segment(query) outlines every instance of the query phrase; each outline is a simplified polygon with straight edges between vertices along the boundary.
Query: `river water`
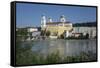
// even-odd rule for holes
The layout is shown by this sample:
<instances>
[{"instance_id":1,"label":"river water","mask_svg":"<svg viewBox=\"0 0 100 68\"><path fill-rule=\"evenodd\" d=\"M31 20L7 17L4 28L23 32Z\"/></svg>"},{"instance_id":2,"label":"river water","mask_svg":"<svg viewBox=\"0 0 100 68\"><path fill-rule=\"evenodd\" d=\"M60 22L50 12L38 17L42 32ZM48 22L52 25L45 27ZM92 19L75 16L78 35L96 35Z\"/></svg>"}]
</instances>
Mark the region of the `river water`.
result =
<instances>
[{"instance_id":1,"label":"river water","mask_svg":"<svg viewBox=\"0 0 100 68\"><path fill-rule=\"evenodd\" d=\"M78 55L83 52L85 53L89 53L89 52L93 54L96 54L96 49L97 45L96 44L96 40L92 39L94 40L69 40L57 39L54 39L50 40L39 40L35 41L32 43L30 44L32 44L32 48L31 49L33 53L35 53L40 54L45 56L52 53L59 52L60 55L63 56L74 56Z\"/></svg>"}]
</instances>

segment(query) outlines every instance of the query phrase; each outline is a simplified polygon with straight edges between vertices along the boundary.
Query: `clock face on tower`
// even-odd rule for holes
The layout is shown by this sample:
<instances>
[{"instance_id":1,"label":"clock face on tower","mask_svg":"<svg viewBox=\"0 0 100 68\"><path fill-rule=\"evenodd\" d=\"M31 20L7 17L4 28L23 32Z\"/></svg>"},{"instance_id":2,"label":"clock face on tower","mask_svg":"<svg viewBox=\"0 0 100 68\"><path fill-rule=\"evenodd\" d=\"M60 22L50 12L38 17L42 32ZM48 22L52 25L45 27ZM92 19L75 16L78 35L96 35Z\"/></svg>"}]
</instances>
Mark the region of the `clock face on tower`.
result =
<instances>
[{"instance_id":1,"label":"clock face on tower","mask_svg":"<svg viewBox=\"0 0 100 68\"><path fill-rule=\"evenodd\" d=\"M60 18L61 23L62 22L66 22L66 20L63 14Z\"/></svg>"}]
</instances>

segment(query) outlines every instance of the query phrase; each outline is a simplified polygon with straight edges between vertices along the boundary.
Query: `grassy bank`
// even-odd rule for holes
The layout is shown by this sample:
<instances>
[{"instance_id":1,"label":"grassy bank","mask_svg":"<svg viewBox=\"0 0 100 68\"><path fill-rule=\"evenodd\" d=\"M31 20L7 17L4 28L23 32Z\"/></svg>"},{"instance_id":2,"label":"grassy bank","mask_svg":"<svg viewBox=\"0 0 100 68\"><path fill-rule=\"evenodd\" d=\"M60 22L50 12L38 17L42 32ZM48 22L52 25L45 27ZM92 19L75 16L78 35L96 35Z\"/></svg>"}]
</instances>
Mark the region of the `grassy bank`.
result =
<instances>
[{"instance_id":1,"label":"grassy bank","mask_svg":"<svg viewBox=\"0 0 100 68\"><path fill-rule=\"evenodd\" d=\"M27 65L34 64L32 65L41 64L49 64L60 63L64 63L77 62L91 61L93 61L97 59L91 55L85 54L87 53L82 53L78 56L65 56L67 57L60 56L59 52L48 54L48 55L44 57L43 55L40 55L36 53L31 52L33 51L28 50L24 50L21 52L17 53L16 58L16 64L19 65Z\"/></svg>"}]
</instances>

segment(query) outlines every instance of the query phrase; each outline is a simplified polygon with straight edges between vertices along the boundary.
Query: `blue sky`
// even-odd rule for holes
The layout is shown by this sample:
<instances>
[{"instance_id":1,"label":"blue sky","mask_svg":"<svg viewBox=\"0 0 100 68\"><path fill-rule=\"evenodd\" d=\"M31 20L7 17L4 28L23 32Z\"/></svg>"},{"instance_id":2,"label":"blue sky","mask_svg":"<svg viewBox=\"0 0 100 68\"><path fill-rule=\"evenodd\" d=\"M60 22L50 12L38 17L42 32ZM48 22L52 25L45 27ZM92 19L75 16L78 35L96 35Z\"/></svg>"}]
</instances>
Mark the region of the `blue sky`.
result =
<instances>
[{"instance_id":1,"label":"blue sky","mask_svg":"<svg viewBox=\"0 0 100 68\"><path fill-rule=\"evenodd\" d=\"M32 26L40 26L41 22L41 16L43 15L47 16L45 17L47 18L51 17L52 18L54 22L59 22L59 19L61 15L64 15L66 18L66 20L71 22L72 23L79 23L83 22L96 21L96 8L94 7L87 7L73 6L67 6L53 5L49 5L37 4L21 3L17 3L16 8L16 23L17 27L21 27Z\"/></svg>"}]
</instances>

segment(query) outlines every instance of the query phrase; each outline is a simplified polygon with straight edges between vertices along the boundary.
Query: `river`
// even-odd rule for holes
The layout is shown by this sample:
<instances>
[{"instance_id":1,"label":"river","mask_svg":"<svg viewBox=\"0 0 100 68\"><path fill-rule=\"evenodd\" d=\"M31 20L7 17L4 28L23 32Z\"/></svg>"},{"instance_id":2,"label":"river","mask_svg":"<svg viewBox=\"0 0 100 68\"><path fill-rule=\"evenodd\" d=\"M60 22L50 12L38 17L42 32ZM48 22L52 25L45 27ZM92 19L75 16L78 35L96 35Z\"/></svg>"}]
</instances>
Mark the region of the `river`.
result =
<instances>
[{"instance_id":1,"label":"river","mask_svg":"<svg viewBox=\"0 0 100 68\"><path fill-rule=\"evenodd\" d=\"M68 40L58 39L60 40L56 39L51 39L53 40L44 40L36 41L33 43L32 50L33 52L43 55L47 55L53 53L57 51L61 54L59 55L66 56L73 56L78 55L82 52L88 53L89 52L93 53L94 55L96 52L96 40Z\"/></svg>"}]
</instances>

